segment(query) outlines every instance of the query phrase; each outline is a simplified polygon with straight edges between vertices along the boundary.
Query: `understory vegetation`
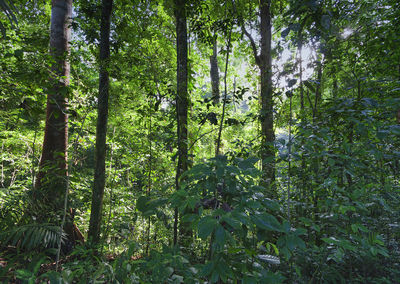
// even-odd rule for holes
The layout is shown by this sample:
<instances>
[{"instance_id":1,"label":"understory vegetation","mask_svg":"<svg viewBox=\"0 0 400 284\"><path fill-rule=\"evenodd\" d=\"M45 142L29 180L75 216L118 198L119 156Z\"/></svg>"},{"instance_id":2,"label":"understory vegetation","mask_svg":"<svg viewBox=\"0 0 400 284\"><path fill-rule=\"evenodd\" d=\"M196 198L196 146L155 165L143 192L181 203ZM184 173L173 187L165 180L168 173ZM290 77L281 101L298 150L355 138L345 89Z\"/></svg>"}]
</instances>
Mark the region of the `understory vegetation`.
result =
<instances>
[{"instance_id":1,"label":"understory vegetation","mask_svg":"<svg viewBox=\"0 0 400 284\"><path fill-rule=\"evenodd\" d=\"M279 0L189 0L73 0L0 0L0 281L6 283L399 283L400 274L400 4L394 0L337 1Z\"/></svg>"}]
</instances>

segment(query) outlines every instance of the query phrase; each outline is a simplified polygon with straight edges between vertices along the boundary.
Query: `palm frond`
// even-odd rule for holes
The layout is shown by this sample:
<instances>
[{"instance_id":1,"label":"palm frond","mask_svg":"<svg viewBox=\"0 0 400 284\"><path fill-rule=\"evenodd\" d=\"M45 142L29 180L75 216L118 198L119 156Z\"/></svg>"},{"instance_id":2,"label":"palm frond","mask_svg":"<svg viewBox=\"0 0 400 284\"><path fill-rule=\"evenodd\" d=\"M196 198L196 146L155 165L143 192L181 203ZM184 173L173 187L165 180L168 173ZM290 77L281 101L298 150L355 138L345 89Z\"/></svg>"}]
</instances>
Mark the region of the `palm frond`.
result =
<instances>
[{"instance_id":1,"label":"palm frond","mask_svg":"<svg viewBox=\"0 0 400 284\"><path fill-rule=\"evenodd\" d=\"M30 250L44 248L53 248L57 246L60 236L60 227L53 224L48 223L37 223L18 226L0 234L0 244L4 246L9 245L16 246L22 249ZM62 243L66 238L65 232L61 236Z\"/></svg>"}]
</instances>

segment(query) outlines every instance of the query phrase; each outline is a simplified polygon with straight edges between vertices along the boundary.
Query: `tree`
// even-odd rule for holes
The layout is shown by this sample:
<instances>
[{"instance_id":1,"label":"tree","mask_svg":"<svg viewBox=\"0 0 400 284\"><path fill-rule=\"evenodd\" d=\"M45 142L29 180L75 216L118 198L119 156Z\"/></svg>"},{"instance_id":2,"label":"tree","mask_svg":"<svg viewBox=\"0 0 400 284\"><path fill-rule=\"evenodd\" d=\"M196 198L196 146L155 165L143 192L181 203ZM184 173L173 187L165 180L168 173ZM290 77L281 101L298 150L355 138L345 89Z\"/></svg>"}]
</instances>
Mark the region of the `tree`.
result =
<instances>
[{"instance_id":1,"label":"tree","mask_svg":"<svg viewBox=\"0 0 400 284\"><path fill-rule=\"evenodd\" d=\"M182 173L188 169L188 132L187 128L188 122L188 113L189 99L187 86L188 74L188 67L187 69L188 57L187 30L187 26L185 2L184 0L175 0L176 35L177 35L176 47L177 53L177 84L176 103L177 125L178 149L178 161L176 173L176 188L178 191L180 182L179 180ZM177 234L178 214L176 209L175 213L174 230L174 244L177 244Z\"/></svg>"},{"instance_id":2,"label":"tree","mask_svg":"<svg viewBox=\"0 0 400 284\"><path fill-rule=\"evenodd\" d=\"M108 70L110 57L110 26L113 0L102 0L102 8L100 32L100 61L99 84L98 107L98 112L96 136L96 142L94 186L93 185L91 212L89 230L88 236L93 242L97 243L100 238L100 233L102 214L102 210L105 182L105 169L106 147L106 141L108 114L109 82L109 74Z\"/></svg>"},{"instance_id":3,"label":"tree","mask_svg":"<svg viewBox=\"0 0 400 284\"><path fill-rule=\"evenodd\" d=\"M261 184L268 188L275 180L275 173L274 160L275 152L273 144L275 139L273 124L273 97L272 74L272 65L271 42L272 38L271 27L271 0L262 0L259 2L260 26L260 45L261 47L259 55L257 49L256 44L250 33L242 26L243 31L250 40L256 63L260 71L260 82L261 87L260 91L261 103L260 119L261 125L261 151L260 151L262 162L263 179Z\"/></svg>"},{"instance_id":4,"label":"tree","mask_svg":"<svg viewBox=\"0 0 400 284\"><path fill-rule=\"evenodd\" d=\"M215 35L215 38L213 44L213 52L211 56L210 57L210 74L212 90L212 96L214 104L218 104L220 98L219 81L219 77L218 60L217 56L218 54L217 39L217 35Z\"/></svg>"},{"instance_id":5,"label":"tree","mask_svg":"<svg viewBox=\"0 0 400 284\"><path fill-rule=\"evenodd\" d=\"M47 100L47 107L45 131L39 168L35 186L36 191L34 196L44 202L49 201L55 210L62 208L62 206L67 185L67 156L68 134L68 99L70 75L70 64L68 57L70 48L69 44L71 32L70 24L72 9L72 0L52 0L50 37L51 73L50 80L51 86L48 91ZM41 198L37 195L40 194Z\"/></svg>"}]
</instances>

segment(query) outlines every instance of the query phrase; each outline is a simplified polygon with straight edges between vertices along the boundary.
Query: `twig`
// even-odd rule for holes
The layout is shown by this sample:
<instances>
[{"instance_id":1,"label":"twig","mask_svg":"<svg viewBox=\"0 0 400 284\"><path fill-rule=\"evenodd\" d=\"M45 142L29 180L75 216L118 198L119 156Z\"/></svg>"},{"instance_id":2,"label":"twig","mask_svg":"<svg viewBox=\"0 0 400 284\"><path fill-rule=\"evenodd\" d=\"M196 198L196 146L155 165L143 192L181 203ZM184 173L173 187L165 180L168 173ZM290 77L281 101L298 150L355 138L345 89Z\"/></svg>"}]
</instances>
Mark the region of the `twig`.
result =
<instances>
[{"instance_id":1,"label":"twig","mask_svg":"<svg viewBox=\"0 0 400 284\"><path fill-rule=\"evenodd\" d=\"M209 134L215 131L216 130L218 129L211 129L213 130L204 133L194 140L192 144L190 146L188 150L188 151L192 149L192 148L195 144L195 143L208 134Z\"/></svg>"}]
</instances>

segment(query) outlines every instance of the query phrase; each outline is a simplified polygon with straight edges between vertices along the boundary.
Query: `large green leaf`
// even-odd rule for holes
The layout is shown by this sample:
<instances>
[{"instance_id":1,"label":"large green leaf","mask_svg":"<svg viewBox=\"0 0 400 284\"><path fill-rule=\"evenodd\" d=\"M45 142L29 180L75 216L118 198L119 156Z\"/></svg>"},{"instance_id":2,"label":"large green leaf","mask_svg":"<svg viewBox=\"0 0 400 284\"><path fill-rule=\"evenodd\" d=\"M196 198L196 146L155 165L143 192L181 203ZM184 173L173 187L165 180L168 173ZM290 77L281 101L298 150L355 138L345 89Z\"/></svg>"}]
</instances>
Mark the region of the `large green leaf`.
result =
<instances>
[{"instance_id":1,"label":"large green leaf","mask_svg":"<svg viewBox=\"0 0 400 284\"><path fill-rule=\"evenodd\" d=\"M251 218L254 223L259 229L271 231L283 232L284 230L278 220L273 216L269 214L265 213L255 215L251 216Z\"/></svg>"},{"instance_id":2,"label":"large green leaf","mask_svg":"<svg viewBox=\"0 0 400 284\"><path fill-rule=\"evenodd\" d=\"M216 227L218 222L217 221L216 219L210 216L205 216L199 221L198 226L198 234L200 238L205 239L209 236L210 236Z\"/></svg>"}]
</instances>

